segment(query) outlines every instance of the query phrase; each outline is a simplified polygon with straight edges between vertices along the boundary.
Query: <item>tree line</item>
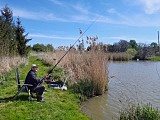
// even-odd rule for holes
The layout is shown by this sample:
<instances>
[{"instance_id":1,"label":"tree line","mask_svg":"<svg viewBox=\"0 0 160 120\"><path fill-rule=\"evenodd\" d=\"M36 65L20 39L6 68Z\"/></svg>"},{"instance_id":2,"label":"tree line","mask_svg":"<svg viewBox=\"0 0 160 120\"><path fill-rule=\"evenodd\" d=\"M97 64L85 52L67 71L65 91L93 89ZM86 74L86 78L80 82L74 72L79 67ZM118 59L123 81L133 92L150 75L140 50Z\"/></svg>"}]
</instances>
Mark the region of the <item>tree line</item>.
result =
<instances>
[{"instance_id":1,"label":"tree line","mask_svg":"<svg viewBox=\"0 0 160 120\"><path fill-rule=\"evenodd\" d=\"M155 56L160 56L160 50L159 45L155 42L150 43L152 44L138 43L137 44L136 40L130 40L129 42L125 40L120 40L120 41L113 44L114 45L108 44L103 44L101 41L100 43L96 42L98 39L98 37L88 37L87 35L86 40L84 39L79 40L79 43L74 47L71 49L78 51L82 52L82 53L86 51L90 51L94 50L95 51L100 50L106 53L127 53L131 55L133 59L148 60L150 57ZM49 44L45 46L45 45L36 43L38 44L33 45L32 50L38 52L55 51L54 47L53 46ZM66 51L71 47L65 46L60 46L55 50L61 50ZM86 49L85 47L85 40L88 45Z\"/></svg>"},{"instance_id":2,"label":"tree line","mask_svg":"<svg viewBox=\"0 0 160 120\"><path fill-rule=\"evenodd\" d=\"M1 9L0 13L0 50L1 48L0 56L16 56L18 55L23 56L27 56L30 48L30 46L27 46L27 43L32 39L29 39L27 38L28 34L23 34L25 33L25 29L22 27L21 22L19 17L17 18L16 23L13 20L13 13L11 9L6 5L5 7Z\"/></svg>"},{"instance_id":3,"label":"tree line","mask_svg":"<svg viewBox=\"0 0 160 120\"><path fill-rule=\"evenodd\" d=\"M156 42L152 42L151 44L138 43L134 40L130 40L129 42L125 40L120 40L119 42L115 43L112 45L108 45L108 52L125 52L131 54L133 57L133 59L137 59L146 60L150 57L154 56L158 56L160 55L159 52L159 47L157 43Z\"/></svg>"},{"instance_id":4,"label":"tree line","mask_svg":"<svg viewBox=\"0 0 160 120\"><path fill-rule=\"evenodd\" d=\"M1 53L0 51L0 56L16 56L18 55L24 57L22 56L27 56L31 50L38 52L40 52L53 51L54 49L52 45L50 44L45 45L37 43L38 44L33 45L33 47L32 47L26 44L31 40L33 39L27 39L28 34L29 33L25 34L25 30L23 26L22 27L21 22L19 16L16 21L17 22L14 22L13 17L13 13L11 9L6 5L5 6L5 7L0 10L0 43L0 47Z\"/></svg>"},{"instance_id":5,"label":"tree line","mask_svg":"<svg viewBox=\"0 0 160 120\"><path fill-rule=\"evenodd\" d=\"M127 53L131 55L133 59L147 60L148 59L153 56L160 56L160 50L159 45L155 42L150 43L152 44L137 43L136 40L130 40L129 42L125 40L120 40L120 41L115 43L111 45L112 44L105 44L96 42L98 37L92 37L94 38L89 37L91 39L88 39L88 36L87 36L86 40L81 40L79 44L78 46L77 44L77 50L81 51L85 51L84 45L84 41L86 41L86 43L89 43L89 46L86 49L86 51L96 50L100 50L105 52L106 53ZM89 40L90 40L89 42L87 41Z\"/></svg>"}]
</instances>

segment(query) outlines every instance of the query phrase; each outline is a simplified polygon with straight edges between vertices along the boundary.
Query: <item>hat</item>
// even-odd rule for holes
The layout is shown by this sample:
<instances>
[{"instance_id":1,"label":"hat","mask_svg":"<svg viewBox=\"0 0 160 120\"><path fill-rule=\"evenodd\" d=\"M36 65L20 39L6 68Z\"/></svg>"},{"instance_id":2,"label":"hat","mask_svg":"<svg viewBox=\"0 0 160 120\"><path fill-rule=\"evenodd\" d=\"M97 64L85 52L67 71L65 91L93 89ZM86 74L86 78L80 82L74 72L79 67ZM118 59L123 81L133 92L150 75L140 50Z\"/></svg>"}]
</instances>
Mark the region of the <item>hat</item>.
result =
<instances>
[{"instance_id":1,"label":"hat","mask_svg":"<svg viewBox=\"0 0 160 120\"><path fill-rule=\"evenodd\" d=\"M32 64L31 68L35 67L39 67L35 64Z\"/></svg>"}]
</instances>

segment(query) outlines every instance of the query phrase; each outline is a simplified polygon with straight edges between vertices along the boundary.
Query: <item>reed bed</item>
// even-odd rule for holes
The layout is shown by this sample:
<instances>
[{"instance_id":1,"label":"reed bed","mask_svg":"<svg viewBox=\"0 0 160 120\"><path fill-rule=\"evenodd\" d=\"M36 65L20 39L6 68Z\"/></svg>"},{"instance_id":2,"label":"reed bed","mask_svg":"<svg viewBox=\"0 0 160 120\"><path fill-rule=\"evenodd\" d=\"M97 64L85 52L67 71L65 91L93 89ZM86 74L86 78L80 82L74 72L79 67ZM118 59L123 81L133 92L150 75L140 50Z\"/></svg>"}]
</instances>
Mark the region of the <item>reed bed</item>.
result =
<instances>
[{"instance_id":1,"label":"reed bed","mask_svg":"<svg viewBox=\"0 0 160 120\"><path fill-rule=\"evenodd\" d=\"M92 52L88 52L81 54L72 54L72 53L67 56L68 57L68 61L67 64L65 64L64 68L69 70L74 73L70 74L73 76L69 77L73 80L75 80L77 82L76 80L85 80L87 79L92 81L93 83L94 90L94 94L97 95L103 94L106 89L107 79L107 62L106 55L102 52L98 51L94 52L96 51Z\"/></svg>"},{"instance_id":2,"label":"reed bed","mask_svg":"<svg viewBox=\"0 0 160 120\"><path fill-rule=\"evenodd\" d=\"M132 55L131 55L127 53L124 52L120 53L108 53L108 58L109 60L118 61L127 61L132 60Z\"/></svg>"},{"instance_id":3,"label":"reed bed","mask_svg":"<svg viewBox=\"0 0 160 120\"><path fill-rule=\"evenodd\" d=\"M10 70L14 67L20 65L20 64L24 64L27 65L28 63L28 59L23 57L4 57L6 56L0 58L1 63L0 64L0 74L1 74Z\"/></svg>"},{"instance_id":4,"label":"reed bed","mask_svg":"<svg viewBox=\"0 0 160 120\"><path fill-rule=\"evenodd\" d=\"M59 67L63 67L67 74L66 73L66 77L70 80L68 81L69 85L77 86L76 85L76 84L80 84L79 82L83 80L91 81L92 84L93 81L92 90L92 95L100 95L104 93L107 88L108 76L107 71L108 73L107 63L107 59L106 54L100 51L95 51L85 52L81 53L77 51L70 51L59 64ZM45 61L50 64L56 64L56 63L64 54L64 52L60 51L57 52L40 55L39 54L39 58L43 59ZM83 87L84 89L85 84L81 84ZM83 82L86 84L87 84L87 82ZM82 90L81 88L80 92Z\"/></svg>"},{"instance_id":5,"label":"reed bed","mask_svg":"<svg viewBox=\"0 0 160 120\"><path fill-rule=\"evenodd\" d=\"M65 51L60 51L56 52L39 52L35 53L37 52L33 52L29 55L33 56L37 56L38 58L43 60L47 63L53 65L55 65L58 61L65 53ZM61 64L60 62L59 66Z\"/></svg>"}]
</instances>

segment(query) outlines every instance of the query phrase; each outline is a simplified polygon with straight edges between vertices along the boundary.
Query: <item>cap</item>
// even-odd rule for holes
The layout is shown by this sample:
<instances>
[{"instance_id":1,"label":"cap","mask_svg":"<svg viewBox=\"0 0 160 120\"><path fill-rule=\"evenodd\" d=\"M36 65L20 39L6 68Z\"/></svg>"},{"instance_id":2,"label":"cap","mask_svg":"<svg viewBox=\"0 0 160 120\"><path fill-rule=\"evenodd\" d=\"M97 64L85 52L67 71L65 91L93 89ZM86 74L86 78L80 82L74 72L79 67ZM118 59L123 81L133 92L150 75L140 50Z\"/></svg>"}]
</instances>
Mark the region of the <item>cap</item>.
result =
<instances>
[{"instance_id":1,"label":"cap","mask_svg":"<svg viewBox=\"0 0 160 120\"><path fill-rule=\"evenodd\" d=\"M32 64L31 68L35 67L39 67L35 64Z\"/></svg>"}]
</instances>

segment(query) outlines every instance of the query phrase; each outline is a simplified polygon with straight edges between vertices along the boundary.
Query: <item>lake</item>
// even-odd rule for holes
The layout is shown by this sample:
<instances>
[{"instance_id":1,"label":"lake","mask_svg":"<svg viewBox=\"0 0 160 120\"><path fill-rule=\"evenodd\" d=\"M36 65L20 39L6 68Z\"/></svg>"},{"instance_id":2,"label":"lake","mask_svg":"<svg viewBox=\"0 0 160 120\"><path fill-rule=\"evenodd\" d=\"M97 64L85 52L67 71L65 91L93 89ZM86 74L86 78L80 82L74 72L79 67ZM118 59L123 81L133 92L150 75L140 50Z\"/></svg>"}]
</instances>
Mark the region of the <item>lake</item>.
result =
<instances>
[{"instance_id":1,"label":"lake","mask_svg":"<svg viewBox=\"0 0 160 120\"><path fill-rule=\"evenodd\" d=\"M100 96L92 98L82 104L82 108L83 112L84 112L94 120L116 120L119 118L119 114L120 110L123 110L129 106L133 104L135 105L140 104L151 104L154 108L158 108L160 111L160 62L145 61L141 62L132 61L130 62L110 62L109 61L108 66L109 88L107 92L104 94Z\"/></svg>"}]
</instances>

